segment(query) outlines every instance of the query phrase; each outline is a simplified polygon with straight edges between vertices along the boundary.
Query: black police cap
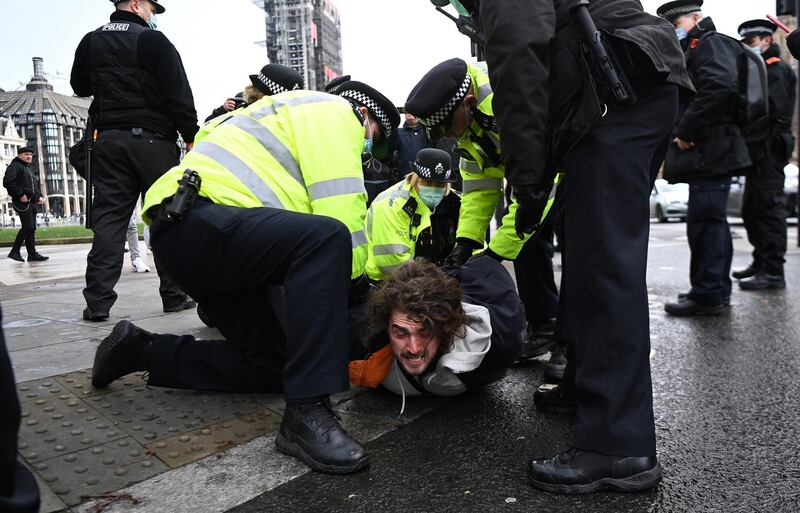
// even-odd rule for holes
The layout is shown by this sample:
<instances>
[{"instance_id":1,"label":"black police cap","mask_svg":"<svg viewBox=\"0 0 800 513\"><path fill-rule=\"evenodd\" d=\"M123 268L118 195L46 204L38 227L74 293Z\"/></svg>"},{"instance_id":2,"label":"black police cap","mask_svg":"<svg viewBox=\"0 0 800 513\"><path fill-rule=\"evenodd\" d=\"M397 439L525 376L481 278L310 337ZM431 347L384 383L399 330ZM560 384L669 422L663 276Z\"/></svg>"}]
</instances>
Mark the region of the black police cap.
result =
<instances>
[{"instance_id":1,"label":"black police cap","mask_svg":"<svg viewBox=\"0 0 800 513\"><path fill-rule=\"evenodd\" d=\"M674 0L661 5L657 10L657 15L668 20L669 22L673 23L677 18L694 12L701 11L703 0Z\"/></svg>"},{"instance_id":2,"label":"black police cap","mask_svg":"<svg viewBox=\"0 0 800 513\"><path fill-rule=\"evenodd\" d=\"M454 183L456 180L456 175L452 169L451 158L450 154L442 150L433 148L426 148L419 151L416 156L414 164L414 171L420 177L433 182L448 183Z\"/></svg>"},{"instance_id":3,"label":"black police cap","mask_svg":"<svg viewBox=\"0 0 800 513\"><path fill-rule=\"evenodd\" d=\"M384 133L384 143L400 123L400 116L398 110L391 101L375 89L368 85L358 81L348 80L342 82L336 86L336 94L347 99L353 104L366 107L370 113L379 123Z\"/></svg>"},{"instance_id":4,"label":"black police cap","mask_svg":"<svg viewBox=\"0 0 800 513\"><path fill-rule=\"evenodd\" d=\"M263 67L258 75L249 75L250 80L255 88L269 96L292 90L303 89L304 85L304 81L301 75L293 69L283 65L277 64L268 64Z\"/></svg>"},{"instance_id":5,"label":"black police cap","mask_svg":"<svg viewBox=\"0 0 800 513\"><path fill-rule=\"evenodd\" d=\"M20 147L17 151L17 154L20 155L24 153L34 153L33 149L27 146L22 146L24 147Z\"/></svg>"},{"instance_id":6,"label":"black police cap","mask_svg":"<svg viewBox=\"0 0 800 513\"><path fill-rule=\"evenodd\" d=\"M467 70L467 64L463 59L453 58L437 65L424 75L412 90L405 104L405 110L419 119L421 123L431 130L446 120L457 106L461 103L470 90L471 84L471 78Z\"/></svg>"},{"instance_id":7,"label":"black police cap","mask_svg":"<svg viewBox=\"0 0 800 513\"><path fill-rule=\"evenodd\" d=\"M741 38L748 38L754 36L772 36L777 29L777 25L766 19L756 19L754 20L750 20L743 23L738 27L738 33Z\"/></svg>"},{"instance_id":8,"label":"black police cap","mask_svg":"<svg viewBox=\"0 0 800 513\"><path fill-rule=\"evenodd\" d=\"M165 8L160 4L158 0L147 0L152 3L156 10L156 14L161 14L165 12ZM111 1L116 7L116 4L120 3L128 0L111 0Z\"/></svg>"},{"instance_id":9,"label":"black police cap","mask_svg":"<svg viewBox=\"0 0 800 513\"><path fill-rule=\"evenodd\" d=\"M324 88L325 92L332 94L337 94L340 87L343 83L350 81L351 77L350 75L342 75L333 79L326 84Z\"/></svg>"}]
</instances>

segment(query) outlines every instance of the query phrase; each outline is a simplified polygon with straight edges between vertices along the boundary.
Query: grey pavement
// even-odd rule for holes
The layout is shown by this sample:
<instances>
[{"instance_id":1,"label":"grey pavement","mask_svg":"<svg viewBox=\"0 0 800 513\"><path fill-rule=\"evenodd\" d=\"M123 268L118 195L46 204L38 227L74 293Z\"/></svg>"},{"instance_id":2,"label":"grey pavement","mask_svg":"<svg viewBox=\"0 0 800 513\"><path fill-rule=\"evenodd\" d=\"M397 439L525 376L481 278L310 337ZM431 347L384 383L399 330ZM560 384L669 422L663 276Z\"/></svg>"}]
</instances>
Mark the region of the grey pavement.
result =
<instances>
[{"instance_id":1,"label":"grey pavement","mask_svg":"<svg viewBox=\"0 0 800 513\"><path fill-rule=\"evenodd\" d=\"M146 388L140 376L133 376L100 393L87 384L95 347L117 321L125 317L152 331L193 334L204 339L219 335L201 324L193 311L162 314L155 273L132 274L127 258L111 320L93 325L80 320L86 245L46 247L52 260L41 264L20 264L0 257L0 301L5 331L25 412L19 457L34 470L45 493L45 512L72 507L72 511L138 512L287 511L624 511L800 511L800 399L797 369L800 364L800 253L792 242L787 260L787 290L751 294L734 289L731 312L714 319L676 319L665 316L662 305L688 287L688 251L683 223L652 224L648 273L653 347L651 355L660 459L666 476L656 491L632 495L598 494L579 498L536 492L525 482L525 459L555 452L570 441L570 419L537 413L530 398L543 377L541 360L513 368L506 379L482 391L450 399L410 398L405 416L398 420L399 398L385 392L356 390L335 399L345 426L367 442L373 462L369 470L354 476L333 477L307 471L303 465L274 451L274 430L282 412L280 397L263 394L202 394ZM748 264L750 248L743 237L735 239L734 268ZM734 232L745 236L740 224Z\"/></svg>"}]
</instances>

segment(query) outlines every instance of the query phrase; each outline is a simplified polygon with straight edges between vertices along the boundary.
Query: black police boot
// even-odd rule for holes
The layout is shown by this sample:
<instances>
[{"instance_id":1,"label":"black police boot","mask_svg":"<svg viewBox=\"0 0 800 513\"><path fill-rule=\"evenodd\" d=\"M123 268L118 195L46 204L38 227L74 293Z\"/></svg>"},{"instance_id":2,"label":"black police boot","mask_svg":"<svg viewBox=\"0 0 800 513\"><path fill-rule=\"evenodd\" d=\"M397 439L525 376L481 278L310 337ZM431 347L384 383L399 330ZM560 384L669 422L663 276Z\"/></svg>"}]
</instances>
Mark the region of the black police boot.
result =
<instances>
[{"instance_id":1,"label":"black police boot","mask_svg":"<svg viewBox=\"0 0 800 513\"><path fill-rule=\"evenodd\" d=\"M534 394L534 404L539 411L547 413L564 414L574 415L576 412L576 400L573 388L562 385L553 385L548 384L540 386Z\"/></svg>"},{"instance_id":2,"label":"black police boot","mask_svg":"<svg viewBox=\"0 0 800 513\"><path fill-rule=\"evenodd\" d=\"M785 278L781 275L768 274L760 271L756 275L749 279L740 281L738 286L743 290L754 290L777 289L782 289L786 288Z\"/></svg>"},{"instance_id":3,"label":"black police boot","mask_svg":"<svg viewBox=\"0 0 800 513\"><path fill-rule=\"evenodd\" d=\"M13 248L8 255L8 258L19 262L25 262L25 260L22 256L19 249L14 250Z\"/></svg>"},{"instance_id":4,"label":"black police boot","mask_svg":"<svg viewBox=\"0 0 800 513\"><path fill-rule=\"evenodd\" d=\"M124 320L116 324L109 336L104 339L98 347L95 355L92 373L92 385L97 388L104 388L117 379L133 372L147 370L149 362L149 355L153 337L151 333L137 327L128 321Z\"/></svg>"},{"instance_id":5,"label":"black police boot","mask_svg":"<svg viewBox=\"0 0 800 513\"><path fill-rule=\"evenodd\" d=\"M29 254L28 257L28 262L37 261L45 261L49 260L49 257L43 255L37 252L32 253L34 254Z\"/></svg>"},{"instance_id":6,"label":"black police boot","mask_svg":"<svg viewBox=\"0 0 800 513\"><path fill-rule=\"evenodd\" d=\"M186 296L184 300L181 302L173 304L164 304L163 309L164 313L171 313L178 312L189 309L196 308L197 304L194 300L187 296Z\"/></svg>"},{"instance_id":7,"label":"black police boot","mask_svg":"<svg viewBox=\"0 0 800 513\"><path fill-rule=\"evenodd\" d=\"M728 295L723 297L723 304L726 308L730 306L730 301L731 297L732 296ZM678 300L681 301L688 299L690 293L686 292L684 293L679 293L678 296Z\"/></svg>"},{"instance_id":8,"label":"black police boot","mask_svg":"<svg viewBox=\"0 0 800 513\"><path fill-rule=\"evenodd\" d=\"M662 470L655 456L643 457L625 457L613 456L571 448L566 451L549 459L531 459L528 464L528 473L529 481L534 487L551 492L570 494L583 494L605 489L616 491L631 492L649 489L657 485L662 477Z\"/></svg>"},{"instance_id":9,"label":"black police boot","mask_svg":"<svg viewBox=\"0 0 800 513\"><path fill-rule=\"evenodd\" d=\"M83 320L93 322L102 322L108 319L110 313L106 312L97 312L93 311L87 306L83 311L82 316Z\"/></svg>"},{"instance_id":10,"label":"black police boot","mask_svg":"<svg viewBox=\"0 0 800 513\"><path fill-rule=\"evenodd\" d=\"M298 458L311 468L324 473L337 474L347 474L366 468L369 464L369 456L364 446L345 431L338 422L338 416L333 412L327 397L321 397L305 402L287 402L284 414L276 440L276 448L282 453Z\"/></svg>"},{"instance_id":11,"label":"black police boot","mask_svg":"<svg viewBox=\"0 0 800 513\"><path fill-rule=\"evenodd\" d=\"M199 319L207 326L212 328L216 327L214 323L200 304L197 304L196 311Z\"/></svg>"},{"instance_id":12,"label":"black police boot","mask_svg":"<svg viewBox=\"0 0 800 513\"><path fill-rule=\"evenodd\" d=\"M709 305L700 303L686 297L674 303L667 303L664 308L667 313L674 316L712 316L721 314L726 308L725 304L721 302L719 304Z\"/></svg>"},{"instance_id":13,"label":"black police boot","mask_svg":"<svg viewBox=\"0 0 800 513\"><path fill-rule=\"evenodd\" d=\"M732 278L739 280L749 278L756 275L758 270L753 262L745 269L741 270L732 272Z\"/></svg>"},{"instance_id":14,"label":"black police boot","mask_svg":"<svg viewBox=\"0 0 800 513\"><path fill-rule=\"evenodd\" d=\"M567 353L567 347L566 343L557 343L553 349L552 349L550 358L544 370L544 378L547 383L561 383L563 379L564 374L567 364L566 351Z\"/></svg>"},{"instance_id":15,"label":"black police boot","mask_svg":"<svg viewBox=\"0 0 800 513\"><path fill-rule=\"evenodd\" d=\"M554 320L549 320L541 323L537 323L533 325L529 324L526 331L526 337L522 345L522 350L518 361L525 361L542 355L546 353L555 345L555 341L552 340L553 330L555 324Z\"/></svg>"}]
</instances>

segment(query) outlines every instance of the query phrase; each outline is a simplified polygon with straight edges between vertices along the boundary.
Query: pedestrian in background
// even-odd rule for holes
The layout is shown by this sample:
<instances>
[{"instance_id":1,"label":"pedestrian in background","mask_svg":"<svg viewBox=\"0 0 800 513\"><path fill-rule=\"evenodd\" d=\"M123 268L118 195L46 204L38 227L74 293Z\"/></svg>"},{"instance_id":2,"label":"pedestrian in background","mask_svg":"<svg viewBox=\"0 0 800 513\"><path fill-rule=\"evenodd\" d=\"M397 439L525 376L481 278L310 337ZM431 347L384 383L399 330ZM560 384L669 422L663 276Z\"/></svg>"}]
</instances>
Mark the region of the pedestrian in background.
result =
<instances>
[{"instance_id":1,"label":"pedestrian in background","mask_svg":"<svg viewBox=\"0 0 800 513\"><path fill-rule=\"evenodd\" d=\"M243 91L226 100L222 105L215 109L205 122L239 108L245 107L266 96L304 88L304 81L301 75L293 69L279 64L268 64L263 67L258 75L249 75L250 84L246 85Z\"/></svg>"},{"instance_id":2,"label":"pedestrian in background","mask_svg":"<svg viewBox=\"0 0 800 513\"><path fill-rule=\"evenodd\" d=\"M20 252L23 241L27 249L28 261L47 261L49 257L44 256L37 252L35 245L36 217L36 205L44 204L44 197L39 193L31 165L33 157L33 150L28 147L20 147L16 158L14 158L7 168L3 180L3 185L12 201L13 208L20 218L21 227L16 237L8 258L21 262L25 261Z\"/></svg>"},{"instance_id":3,"label":"pedestrian in background","mask_svg":"<svg viewBox=\"0 0 800 513\"><path fill-rule=\"evenodd\" d=\"M78 97L94 96L89 112L90 120L87 136L97 130L98 136L93 153L93 183L95 194L92 216L93 243L87 259L84 320L105 321L117 297L114 287L119 279L124 259L123 249L130 218L139 197L167 170L179 162L179 149L176 142L179 133L190 151L198 128L192 92L179 54L167 38L157 30L156 16L166 9L155 0L110 0L117 6L109 22L84 37L77 48L70 83ZM195 307L194 303L160 270L156 253L156 266L160 279L159 290L165 312L174 312Z\"/></svg>"}]
</instances>

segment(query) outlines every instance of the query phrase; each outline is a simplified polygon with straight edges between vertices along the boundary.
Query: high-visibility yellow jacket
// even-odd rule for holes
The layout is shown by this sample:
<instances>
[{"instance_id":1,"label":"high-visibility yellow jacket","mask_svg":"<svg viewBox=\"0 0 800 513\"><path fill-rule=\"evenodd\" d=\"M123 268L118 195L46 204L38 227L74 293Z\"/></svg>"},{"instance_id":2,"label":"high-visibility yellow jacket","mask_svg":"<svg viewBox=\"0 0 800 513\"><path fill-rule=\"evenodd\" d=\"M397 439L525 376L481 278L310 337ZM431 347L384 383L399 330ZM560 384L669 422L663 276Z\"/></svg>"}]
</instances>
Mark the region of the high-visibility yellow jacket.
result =
<instances>
[{"instance_id":1,"label":"high-visibility yellow jacket","mask_svg":"<svg viewBox=\"0 0 800 513\"><path fill-rule=\"evenodd\" d=\"M486 63L467 63L467 68L472 80L473 93L477 99L477 109L479 113L473 120L469 128L458 142L462 156L459 167L463 179L461 209L457 233L457 237L470 239L482 244L499 200L503 197L504 189L505 168L501 159L501 139L494 122L492 105L493 95ZM522 240L516 235L514 225L517 204L513 197L508 212L502 219L502 225L490 241L489 248L498 255L509 260L515 259L530 236ZM552 198L547 207L546 214L552 203Z\"/></svg>"},{"instance_id":2,"label":"high-visibility yellow jacket","mask_svg":"<svg viewBox=\"0 0 800 513\"><path fill-rule=\"evenodd\" d=\"M198 133L193 150L187 153L184 159L155 182L145 195L144 211L175 194L178 182L186 168L195 171L203 178L199 194L218 204L248 208L263 206L332 217L344 223L351 231L353 252L352 277L363 275L367 254L367 243L364 227L366 212L366 194L363 181L361 158L364 142L364 131L348 101L340 97L313 91L292 91L265 97L244 109L239 109L211 121L212 125Z\"/></svg>"},{"instance_id":3,"label":"high-visibility yellow jacket","mask_svg":"<svg viewBox=\"0 0 800 513\"><path fill-rule=\"evenodd\" d=\"M413 258L419 234L431 226L431 211L419 197L417 192L410 182L403 180L379 194L371 205L367 213L366 228L368 243L368 253L366 271L370 279L377 281L388 279L394 270L405 262Z\"/></svg>"}]
</instances>

